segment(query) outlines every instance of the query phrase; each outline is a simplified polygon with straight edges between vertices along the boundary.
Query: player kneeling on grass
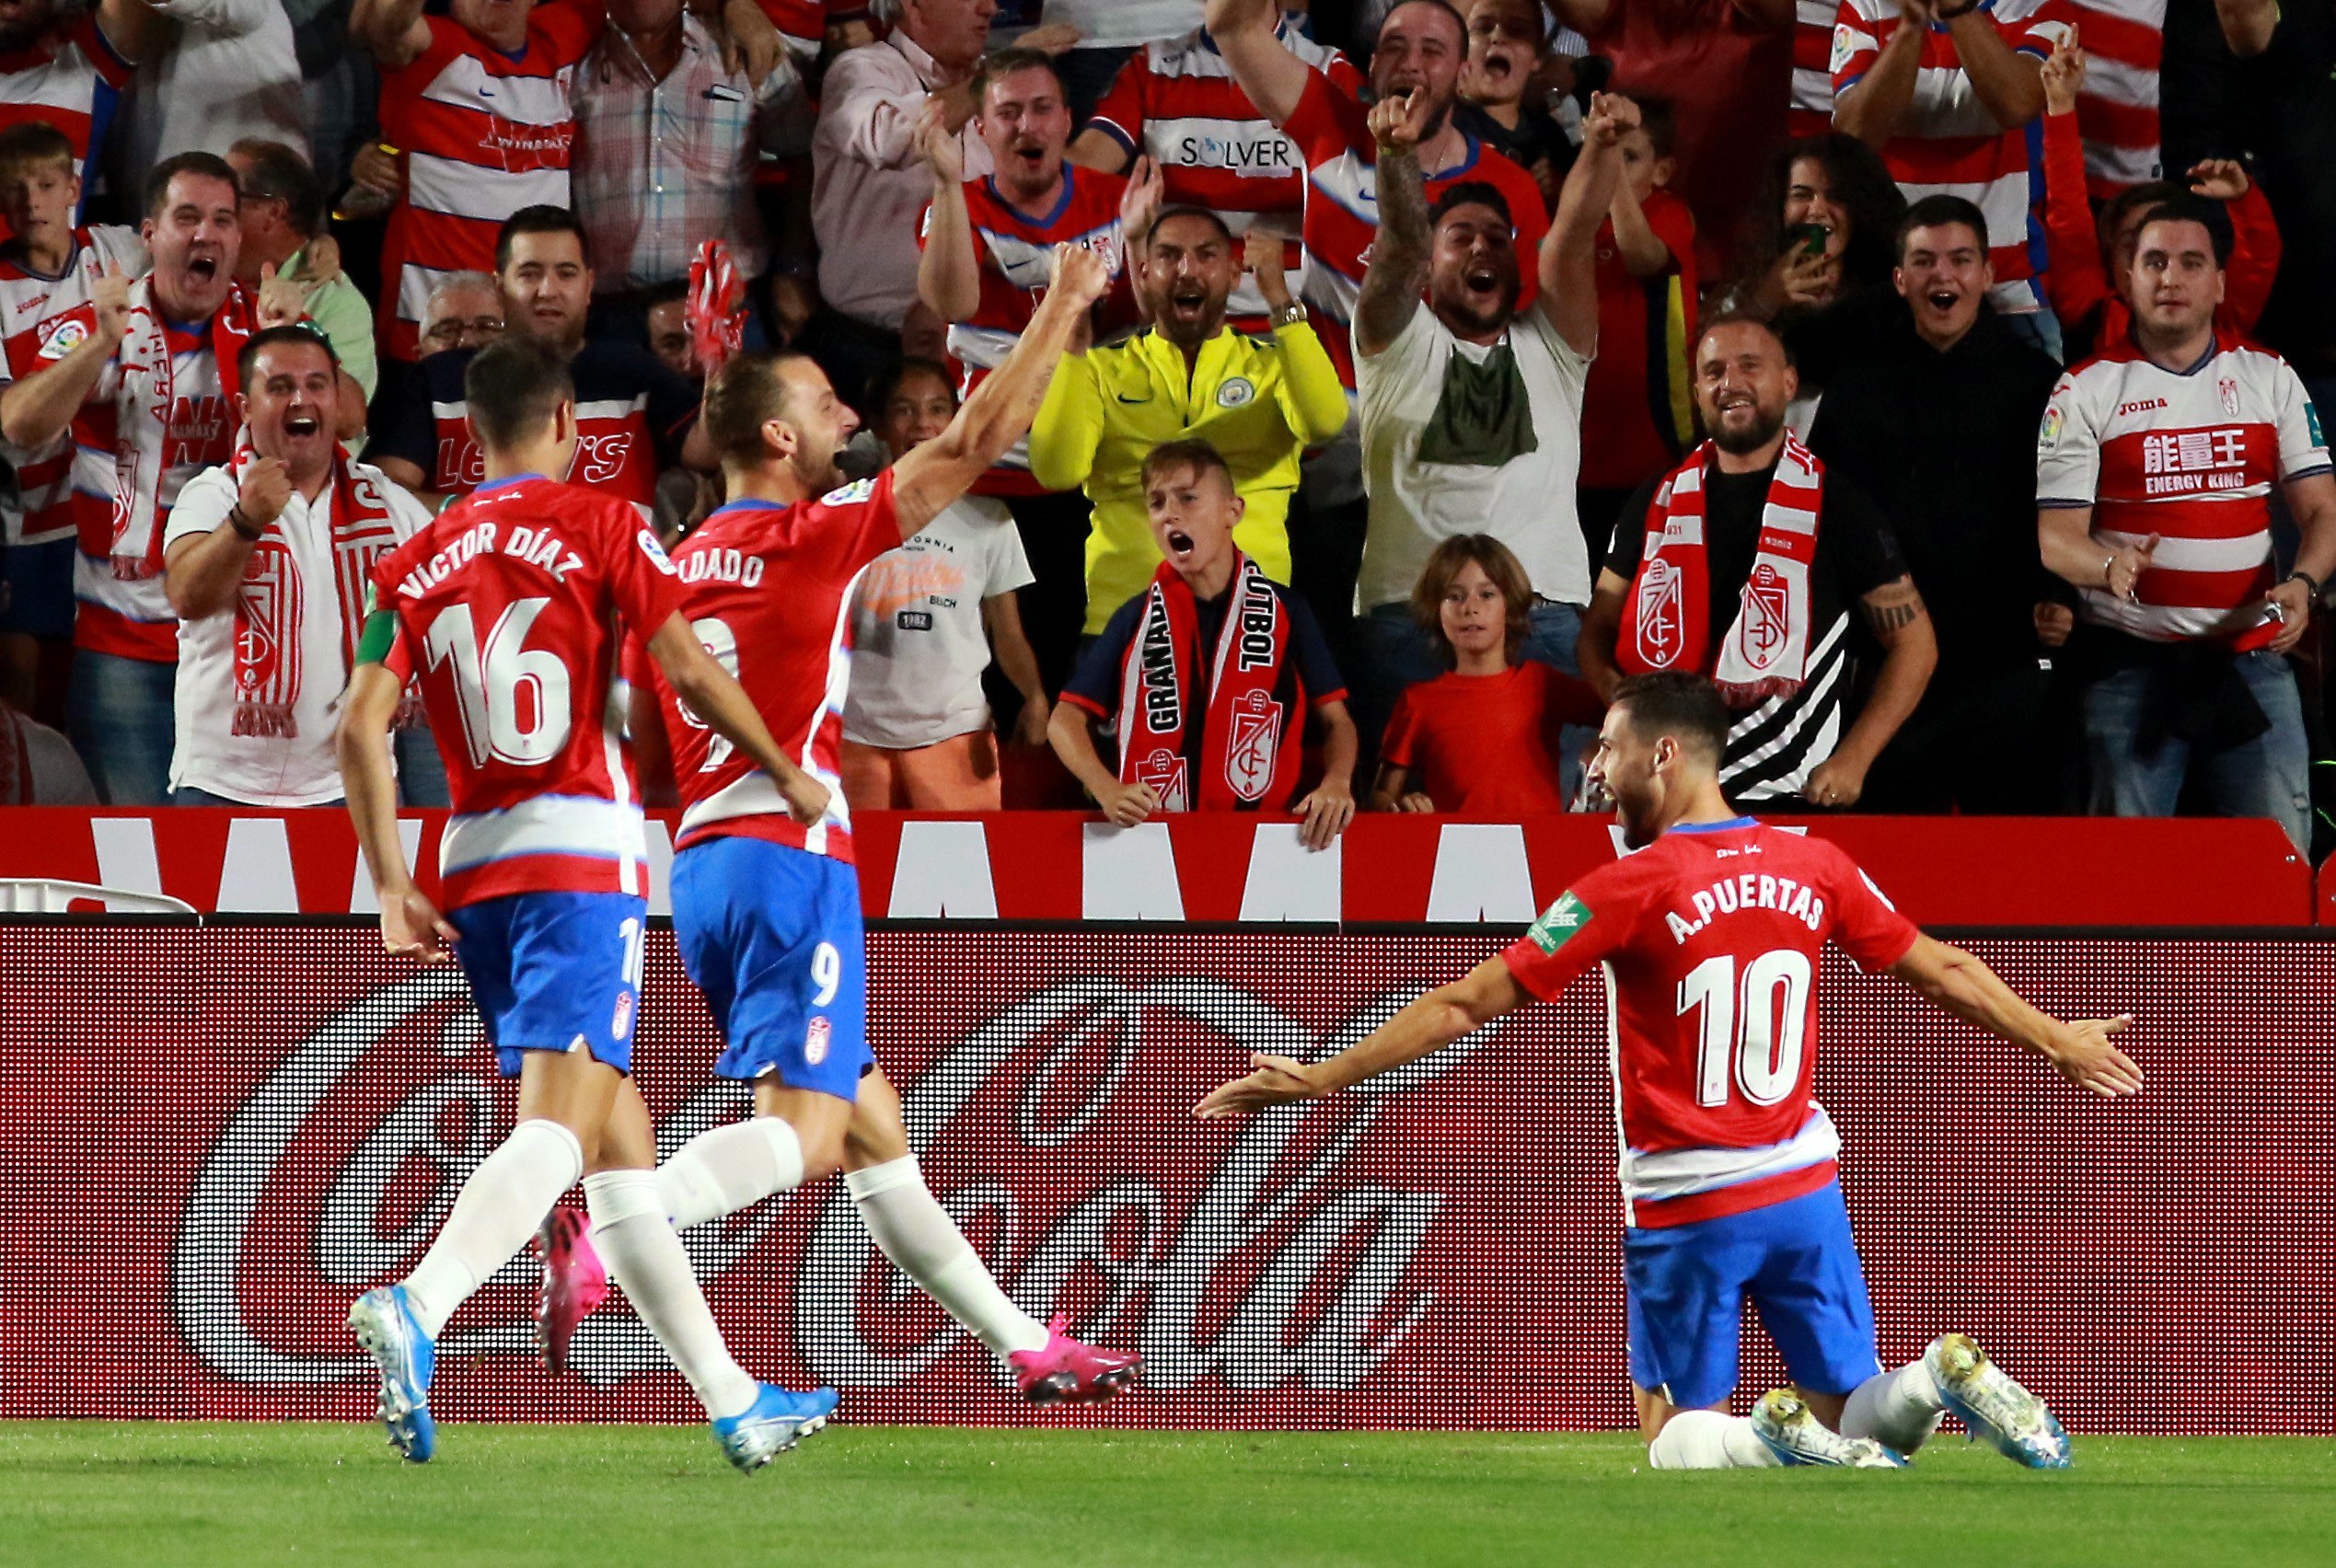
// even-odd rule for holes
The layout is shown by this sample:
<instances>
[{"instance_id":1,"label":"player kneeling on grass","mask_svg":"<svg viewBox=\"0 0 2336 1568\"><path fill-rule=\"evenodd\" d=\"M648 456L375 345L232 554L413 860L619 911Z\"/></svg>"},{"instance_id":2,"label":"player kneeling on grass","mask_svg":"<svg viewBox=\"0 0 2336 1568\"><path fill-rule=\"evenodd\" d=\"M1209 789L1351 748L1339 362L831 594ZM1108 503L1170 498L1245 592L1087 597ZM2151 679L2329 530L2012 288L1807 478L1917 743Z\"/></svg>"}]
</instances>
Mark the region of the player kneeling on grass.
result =
<instances>
[{"instance_id":1,"label":"player kneeling on grass","mask_svg":"<svg viewBox=\"0 0 2336 1568\"><path fill-rule=\"evenodd\" d=\"M1146 457L1141 473L1147 513L1162 563L1145 591L1120 607L1081 657L1051 718L1048 734L1058 755L1115 824L1131 826L1162 811L1282 811L1296 790L1309 710L1322 721L1324 772L1320 784L1294 805L1309 849L1325 848L1352 820L1357 731L1346 705L1346 688L1305 602L1268 578L1232 540L1245 508L1223 457L1205 440L1163 442ZM1116 768L1104 766L1091 732L1091 721L1115 725L1119 755Z\"/></svg>"},{"instance_id":2,"label":"player kneeling on grass","mask_svg":"<svg viewBox=\"0 0 2336 1568\"><path fill-rule=\"evenodd\" d=\"M435 1446L427 1400L439 1332L454 1311L518 1251L580 1175L603 1247L619 1261L635 1311L691 1383L730 1460L749 1471L824 1423L836 1397L760 1386L732 1360L656 1195L653 1129L629 1075L647 917L645 829L612 681L621 622L787 812L815 821L827 793L781 750L739 685L704 651L686 617L675 571L631 506L562 481L579 447L573 382L553 351L519 337L483 349L464 372L468 421L485 457L480 487L373 566L370 611L335 738L350 810L379 902L385 948L434 963L458 959L503 1074L519 1078L516 1126L469 1176L432 1247L403 1283L365 1292L350 1310L350 1327L381 1369L380 1414L393 1445L409 1460L427 1461ZM447 772L454 810L440 851L444 915L414 888L399 837L387 729L415 674Z\"/></svg>"},{"instance_id":3,"label":"player kneeling on grass","mask_svg":"<svg viewBox=\"0 0 2336 1568\"><path fill-rule=\"evenodd\" d=\"M1584 877L1513 944L1457 982L1425 994L1358 1044L1313 1065L1260 1054L1251 1073L1204 1098L1197 1113L1214 1118L1327 1095L1431 1053L1535 998L1553 1001L1574 976L1603 964L1615 1040L1630 1370L1650 1458L1656 1469L1901 1465L1951 1410L1975 1435L2031 1468L2065 1467L2069 1440L2049 1411L1960 1333L1936 1339L1916 1363L1881 1371L1869 1303L1834 1171L1839 1141L1826 1113L1811 1100L1817 960L1829 937L1866 969L1887 969L1953 1015L2039 1055L2077 1086L2109 1098L2137 1091L2142 1075L2108 1040L2130 1020L2060 1021L2031 1009L1975 957L1919 933L1837 847L1733 814L1717 782L1730 715L1715 687L1696 675L1662 672L1623 681L1604 721L1589 776L1611 793L1634 853ZM1796 1385L1763 1395L1750 1418L1729 1418L1744 1298L1753 1301Z\"/></svg>"},{"instance_id":4,"label":"player kneeling on grass","mask_svg":"<svg viewBox=\"0 0 2336 1568\"><path fill-rule=\"evenodd\" d=\"M676 549L687 615L700 640L736 674L761 717L829 792L819 813L799 818L766 775L701 717L694 690L657 677L653 715L637 686L635 735L666 737L683 813L673 867L673 910L679 948L726 1041L717 1074L754 1084L756 1115L692 1138L658 1172L661 1210L678 1228L709 1221L842 1168L858 1210L884 1252L1001 1358L1033 1401L1103 1400L1133 1378L1137 1356L1091 1348L1068 1335L1063 1317L1043 1326L1013 1305L925 1185L908 1144L896 1093L875 1068L867 1038L862 905L851 859L850 813L838 782L851 591L862 569L931 523L1025 432L1076 326L1110 284L1103 262L1088 249L1058 247L1047 295L1009 358L970 394L947 428L872 479L846 486L836 461L858 423L813 360L798 355L734 359L709 381L703 415L732 498ZM548 1228L542 1322L547 1362L558 1367L575 1322L605 1292L605 1273L572 1218ZM630 1262L610 1253L630 1294Z\"/></svg>"}]
</instances>

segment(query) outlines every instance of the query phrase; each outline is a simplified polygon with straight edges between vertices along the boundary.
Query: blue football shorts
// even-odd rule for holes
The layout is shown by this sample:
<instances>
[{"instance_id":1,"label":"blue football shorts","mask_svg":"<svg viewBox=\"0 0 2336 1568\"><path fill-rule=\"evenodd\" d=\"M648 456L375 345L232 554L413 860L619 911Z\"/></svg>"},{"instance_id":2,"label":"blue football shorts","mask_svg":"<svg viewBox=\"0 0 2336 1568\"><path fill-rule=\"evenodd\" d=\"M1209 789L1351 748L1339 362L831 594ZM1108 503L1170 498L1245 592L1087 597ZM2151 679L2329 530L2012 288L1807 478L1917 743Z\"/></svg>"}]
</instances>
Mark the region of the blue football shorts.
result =
<instances>
[{"instance_id":1,"label":"blue football shorts","mask_svg":"<svg viewBox=\"0 0 2336 1568\"><path fill-rule=\"evenodd\" d=\"M859 1078L874 1061L867 1040L863 926L856 872L850 864L758 838L725 836L698 843L676 855L671 874L675 929L688 974L704 993L726 1045L714 1068L721 1077L751 1081L774 1077L784 1086L856 1100Z\"/></svg>"},{"instance_id":2,"label":"blue football shorts","mask_svg":"<svg viewBox=\"0 0 2336 1568\"><path fill-rule=\"evenodd\" d=\"M1798 1387L1815 1393L1845 1394L1879 1370L1870 1302L1837 1182L1780 1204L1675 1227L1629 1228L1624 1240L1631 1379L1640 1388L1661 1392L1675 1409L1700 1409L1725 1401L1737 1388L1742 1304L1749 1297Z\"/></svg>"},{"instance_id":3,"label":"blue football shorts","mask_svg":"<svg viewBox=\"0 0 2336 1568\"><path fill-rule=\"evenodd\" d=\"M507 895L457 908L445 917L460 934L455 950L504 1076L518 1076L526 1051L584 1051L620 1072L629 1072L642 969L647 905L642 896L607 893L538 892Z\"/></svg>"}]
</instances>

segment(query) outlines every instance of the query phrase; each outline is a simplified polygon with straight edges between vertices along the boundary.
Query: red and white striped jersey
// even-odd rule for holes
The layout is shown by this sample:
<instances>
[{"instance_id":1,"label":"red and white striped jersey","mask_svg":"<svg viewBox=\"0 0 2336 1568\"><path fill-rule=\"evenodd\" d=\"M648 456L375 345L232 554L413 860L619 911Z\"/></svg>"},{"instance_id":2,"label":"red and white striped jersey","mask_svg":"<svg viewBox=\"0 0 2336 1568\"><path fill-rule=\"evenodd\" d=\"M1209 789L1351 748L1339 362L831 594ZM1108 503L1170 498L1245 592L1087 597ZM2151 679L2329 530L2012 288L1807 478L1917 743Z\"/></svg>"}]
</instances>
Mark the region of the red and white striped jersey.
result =
<instances>
[{"instance_id":1,"label":"red and white striped jersey","mask_svg":"<svg viewBox=\"0 0 2336 1568\"><path fill-rule=\"evenodd\" d=\"M30 48L0 54L0 130L25 121L42 121L64 133L73 146L75 175L82 175L92 147L102 148L110 124L136 68L108 41L93 9ZM5 222L0 222L0 237L8 232Z\"/></svg>"},{"instance_id":2,"label":"red and white striped jersey","mask_svg":"<svg viewBox=\"0 0 2336 1568\"><path fill-rule=\"evenodd\" d=\"M89 282L100 263L111 263L132 278L147 271L151 259L135 229L119 225L99 225L75 231L75 252L59 275L52 279L27 269L18 259L0 251L0 386L33 375L64 356L96 329ZM76 530L72 483L75 445L70 430L33 453L0 444L0 452L17 471L17 501L0 509L6 545L40 544L72 536Z\"/></svg>"},{"instance_id":3,"label":"red and white striped jersey","mask_svg":"<svg viewBox=\"0 0 2336 1568\"><path fill-rule=\"evenodd\" d=\"M2142 544L2156 534L2161 540L2131 603L2088 588L2079 610L2086 621L2157 641L2239 633L2249 628L2233 612L2261 598L2274 585L2269 493L2273 484L2330 470L2330 460L2319 421L2299 377L2280 356L2219 332L2208 358L2184 374L2169 373L2126 342L2064 374L2048 406L2039 440L2038 507L2093 509L2092 532L2106 548Z\"/></svg>"},{"instance_id":4,"label":"red and white striped jersey","mask_svg":"<svg viewBox=\"0 0 2336 1568\"><path fill-rule=\"evenodd\" d=\"M2042 263L2041 234L2031 220L2030 156L2024 130L2004 130L1980 100L1947 27L1935 24L1925 33L1914 92L1899 131L1882 149L1884 161L1910 202L1937 192L1962 196L1978 206L1987 221L1990 253L1997 285L1992 297L1999 309L2032 313L2040 303L2030 279ZM1830 61L1833 90L1838 97L1861 80L1902 21L1895 0L1843 0L1837 12ZM2043 59L2074 18L2067 0L1982 0L1981 6L2006 43L2017 52Z\"/></svg>"},{"instance_id":5,"label":"red and white striped jersey","mask_svg":"<svg viewBox=\"0 0 2336 1568\"><path fill-rule=\"evenodd\" d=\"M2072 0L2087 65L2076 109L2085 141L2088 182L2092 194L2104 200L2132 186L2160 178L2159 84L2167 0Z\"/></svg>"},{"instance_id":6,"label":"red and white striped jersey","mask_svg":"<svg viewBox=\"0 0 2336 1568\"><path fill-rule=\"evenodd\" d=\"M410 362L417 357L418 325L432 288L446 271L493 271L496 236L503 221L526 205L570 205L569 161L574 128L570 98L573 70L604 30L604 10L555 2L538 6L528 18L526 48L514 59L445 17L425 17L433 41L413 63L382 73L378 115L384 139L409 153L407 195L391 214L385 245L379 326L389 354Z\"/></svg>"},{"instance_id":7,"label":"red and white striped jersey","mask_svg":"<svg viewBox=\"0 0 2336 1568\"><path fill-rule=\"evenodd\" d=\"M972 317L949 326L946 351L959 374L961 397L968 393L1007 359L1046 294L1055 246L1073 243L1099 253L1116 281L1125 274L1125 245L1118 213L1128 181L1123 178L1063 161L1061 192L1051 212L1035 218L1012 206L998 190L993 176L967 181L964 187L980 276L979 302ZM1037 494L1040 489L1028 475L1027 438L1019 439L975 488L982 494ZM919 247L923 248L930 227L930 207L919 225Z\"/></svg>"},{"instance_id":8,"label":"red and white striped jersey","mask_svg":"<svg viewBox=\"0 0 2336 1568\"><path fill-rule=\"evenodd\" d=\"M1237 238L1261 217L1286 233L1296 234L1302 209L1306 168L1296 144L1253 105L1205 29L1151 43L1128 61L1088 121L1134 156L1149 154L1162 168L1163 203L1205 207L1218 213ZM1284 17L1276 34L1288 52L1320 71L1347 97L1359 97L1365 84L1362 75L1339 51L1309 39ZM1260 330L1266 319L1266 304L1245 271L1229 299L1229 318L1237 330ZM1294 242L1287 249L1286 266L1294 272L1302 263L1302 253Z\"/></svg>"},{"instance_id":9,"label":"red and white striped jersey","mask_svg":"<svg viewBox=\"0 0 2336 1568\"><path fill-rule=\"evenodd\" d=\"M1604 970L1625 1223L1636 1228L1682 1225L1786 1202L1833 1181L1840 1138L1810 1091L1819 1023L1815 990L1820 953L1829 939L1868 972L1903 960L1920 935L1838 847L1741 818L1671 828L1649 847L1588 873L1501 955L1520 984L1537 998L1554 1001L1574 977L1597 965Z\"/></svg>"},{"instance_id":10,"label":"red and white striped jersey","mask_svg":"<svg viewBox=\"0 0 2336 1568\"><path fill-rule=\"evenodd\" d=\"M1787 114L1787 134L1796 139L1831 132L1834 93L1831 69L1832 52L1838 0L1796 0L1796 17L1792 55L1791 96Z\"/></svg>"},{"instance_id":11,"label":"red and white striped jersey","mask_svg":"<svg viewBox=\"0 0 2336 1568\"><path fill-rule=\"evenodd\" d=\"M1307 260L1302 291L1324 344L1349 392L1356 386L1350 324L1378 225L1373 144L1363 106L1315 69L1284 130L1297 145L1308 172L1301 235ZM1537 295L1537 252L1548 221L1537 185L1520 167L1471 136L1463 136L1467 153L1457 166L1428 177L1423 183L1429 203L1453 184L1478 180L1496 187L1507 202L1515 228L1521 284L1520 310L1528 307Z\"/></svg>"},{"instance_id":12,"label":"red and white striped jersey","mask_svg":"<svg viewBox=\"0 0 2336 1568\"><path fill-rule=\"evenodd\" d=\"M626 734L630 696L617 670L627 635L653 636L681 605L673 567L633 507L584 489L533 476L488 481L374 565L371 606L396 614L399 633L384 663L403 680L416 675L446 770L453 810L440 849L443 908L526 892L646 893L646 834Z\"/></svg>"},{"instance_id":13,"label":"red and white striped jersey","mask_svg":"<svg viewBox=\"0 0 2336 1568\"><path fill-rule=\"evenodd\" d=\"M757 837L848 861L851 859L850 820L838 772L851 650L851 606L859 576L869 563L903 543L889 470L794 506L740 500L718 509L677 548L675 559L691 626L710 652L735 675L781 747L831 791L823 821L807 828L793 820L769 775L684 709L660 671L647 669L663 715L683 812L677 848L723 835Z\"/></svg>"}]
</instances>

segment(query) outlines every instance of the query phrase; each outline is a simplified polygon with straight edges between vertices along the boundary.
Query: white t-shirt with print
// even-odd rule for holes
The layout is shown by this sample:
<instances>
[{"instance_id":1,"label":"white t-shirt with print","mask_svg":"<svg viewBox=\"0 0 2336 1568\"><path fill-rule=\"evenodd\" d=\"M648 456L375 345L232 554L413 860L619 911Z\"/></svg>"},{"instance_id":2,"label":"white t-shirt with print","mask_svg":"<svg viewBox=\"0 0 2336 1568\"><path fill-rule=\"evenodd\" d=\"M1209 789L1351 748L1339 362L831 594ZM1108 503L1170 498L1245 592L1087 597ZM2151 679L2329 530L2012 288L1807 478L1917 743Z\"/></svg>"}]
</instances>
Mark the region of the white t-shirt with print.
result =
<instances>
[{"instance_id":1,"label":"white t-shirt with print","mask_svg":"<svg viewBox=\"0 0 2336 1568\"><path fill-rule=\"evenodd\" d=\"M917 748L987 728L991 721L980 678L990 659L980 603L1035 581L1011 515L1002 502L987 497L965 497L944 510L929 525L863 569L852 607L852 653L844 723L846 740L889 749Z\"/></svg>"}]
</instances>

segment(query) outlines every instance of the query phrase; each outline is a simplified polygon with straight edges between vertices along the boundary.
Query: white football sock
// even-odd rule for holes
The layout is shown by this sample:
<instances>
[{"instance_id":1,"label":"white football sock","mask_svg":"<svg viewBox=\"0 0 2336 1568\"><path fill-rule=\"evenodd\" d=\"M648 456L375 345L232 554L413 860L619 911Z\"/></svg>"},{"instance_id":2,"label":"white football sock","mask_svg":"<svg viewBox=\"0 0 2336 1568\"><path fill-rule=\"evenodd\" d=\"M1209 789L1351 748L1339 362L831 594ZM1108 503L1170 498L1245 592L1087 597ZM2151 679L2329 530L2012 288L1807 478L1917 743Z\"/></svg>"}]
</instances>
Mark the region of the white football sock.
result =
<instances>
[{"instance_id":1,"label":"white football sock","mask_svg":"<svg viewBox=\"0 0 2336 1568\"><path fill-rule=\"evenodd\" d=\"M985 1263L925 1185L916 1158L912 1155L846 1174L846 1183L863 1220L884 1253L997 1355L1045 1347L1047 1330L1015 1306L995 1282Z\"/></svg>"},{"instance_id":2,"label":"white football sock","mask_svg":"<svg viewBox=\"0 0 2336 1568\"><path fill-rule=\"evenodd\" d=\"M684 1228L735 1212L770 1195L801 1185L804 1163L797 1134L782 1117L754 1115L743 1121L713 1128L689 1140L657 1170L656 1178L665 1212L676 1228Z\"/></svg>"},{"instance_id":3,"label":"white football sock","mask_svg":"<svg viewBox=\"0 0 2336 1568\"><path fill-rule=\"evenodd\" d=\"M667 1219L655 1174L646 1170L619 1170L598 1172L584 1179L594 1246L619 1277L635 1311L688 1381L711 1419L743 1414L758 1398L758 1385L730 1355L677 1234Z\"/></svg>"},{"instance_id":4,"label":"white football sock","mask_svg":"<svg viewBox=\"0 0 2336 1568\"><path fill-rule=\"evenodd\" d=\"M504 1142L479 1164L459 1192L452 1211L428 1251L404 1282L409 1305L425 1333L435 1339L456 1309L526 1244L553 1205L582 1173L584 1159L577 1136L561 1124L533 1118L515 1126Z\"/></svg>"},{"instance_id":5,"label":"white football sock","mask_svg":"<svg viewBox=\"0 0 2336 1568\"><path fill-rule=\"evenodd\" d=\"M1911 1455L1937 1430L1944 1412L1944 1403L1922 1357L1908 1366L1868 1378L1846 1397L1840 1428L1845 1436L1875 1438L1902 1455Z\"/></svg>"},{"instance_id":6,"label":"white football sock","mask_svg":"<svg viewBox=\"0 0 2336 1568\"><path fill-rule=\"evenodd\" d=\"M1715 1411L1695 1410L1674 1412L1648 1448L1650 1461L1658 1470L1704 1470L1780 1467L1784 1462L1757 1435L1749 1418L1729 1416Z\"/></svg>"}]
</instances>

